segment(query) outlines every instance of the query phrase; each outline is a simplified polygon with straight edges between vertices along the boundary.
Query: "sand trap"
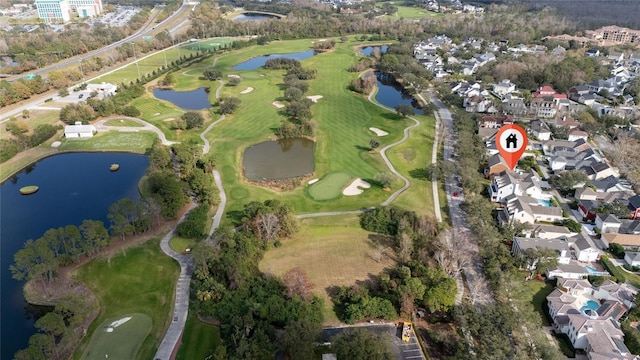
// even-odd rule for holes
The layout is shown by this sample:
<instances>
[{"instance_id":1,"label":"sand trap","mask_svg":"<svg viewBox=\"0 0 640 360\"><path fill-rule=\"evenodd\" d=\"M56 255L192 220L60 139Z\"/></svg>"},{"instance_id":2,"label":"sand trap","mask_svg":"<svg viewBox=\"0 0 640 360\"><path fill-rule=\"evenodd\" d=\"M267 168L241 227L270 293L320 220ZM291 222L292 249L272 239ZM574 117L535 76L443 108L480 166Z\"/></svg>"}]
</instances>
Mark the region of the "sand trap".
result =
<instances>
[{"instance_id":1,"label":"sand trap","mask_svg":"<svg viewBox=\"0 0 640 360\"><path fill-rule=\"evenodd\" d=\"M284 108L285 106L285 105L278 101L274 101L273 103L272 101L272 105L276 107L277 108Z\"/></svg>"},{"instance_id":2,"label":"sand trap","mask_svg":"<svg viewBox=\"0 0 640 360\"><path fill-rule=\"evenodd\" d=\"M321 95L315 95L311 96L308 96L306 97L312 101L313 102L315 103L320 99L324 97Z\"/></svg>"},{"instance_id":3,"label":"sand trap","mask_svg":"<svg viewBox=\"0 0 640 360\"><path fill-rule=\"evenodd\" d=\"M319 180L320 179L316 178L311 180L307 183L310 185L315 183L319 181Z\"/></svg>"},{"instance_id":4,"label":"sand trap","mask_svg":"<svg viewBox=\"0 0 640 360\"><path fill-rule=\"evenodd\" d=\"M255 89L252 87L247 87L246 89L240 92L240 94L245 94L249 93Z\"/></svg>"},{"instance_id":5,"label":"sand trap","mask_svg":"<svg viewBox=\"0 0 640 360\"><path fill-rule=\"evenodd\" d=\"M160 115L161 114L157 112L157 113L154 114L154 116Z\"/></svg>"},{"instance_id":6,"label":"sand trap","mask_svg":"<svg viewBox=\"0 0 640 360\"><path fill-rule=\"evenodd\" d=\"M131 319L133 317L129 316L128 316L115 321L110 324L110 328L111 327L115 328L125 323Z\"/></svg>"},{"instance_id":7,"label":"sand trap","mask_svg":"<svg viewBox=\"0 0 640 360\"><path fill-rule=\"evenodd\" d=\"M384 136L388 135L388 132L382 130L374 127L372 127L368 129L370 130L376 134L376 135L380 137L380 136Z\"/></svg>"},{"instance_id":8,"label":"sand trap","mask_svg":"<svg viewBox=\"0 0 640 360\"><path fill-rule=\"evenodd\" d=\"M231 78L239 78L237 79L241 78L239 75L235 74L229 74L228 77Z\"/></svg>"},{"instance_id":9,"label":"sand trap","mask_svg":"<svg viewBox=\"0 0 640 360\"><path fill-rule=\"evenodd\" d=\"M359 195L364 192L363 188L364 189L370 188L371 186L369 183L359 178L356 178L348 187L343 190L343 195L348 196L352 196Z\"/></svg>"},{"instance_id":10,"label":"sand trap","mask_svg":"<svg viewBox=\"0 0 640 360\"><path fill-rule=\"evenodd\" d=\"M176 119L172 117L162 120L166 122L173 121Z\"/></svg>"},{"instance_id":11,"label":"sand trap","mask_svg":"<svg viewBox=\"0 0 640 360\"><path fill-rule=\"evenodd\" d=\"M61 144L61 142L59 141L54 141L51 145L51 147L56 148L60 146Z\"/></svg>"}]
</instances>

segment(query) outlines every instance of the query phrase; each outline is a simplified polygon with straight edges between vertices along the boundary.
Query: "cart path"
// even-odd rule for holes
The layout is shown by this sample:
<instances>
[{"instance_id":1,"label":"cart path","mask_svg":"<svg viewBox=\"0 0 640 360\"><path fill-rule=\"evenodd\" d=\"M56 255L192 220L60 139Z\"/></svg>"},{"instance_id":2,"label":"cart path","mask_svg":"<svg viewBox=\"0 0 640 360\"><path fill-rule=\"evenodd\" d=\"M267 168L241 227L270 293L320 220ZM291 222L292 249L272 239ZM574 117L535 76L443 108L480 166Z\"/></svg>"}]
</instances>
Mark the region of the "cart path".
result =
<instances>
[{"instance_id":1,"label":"cart path","mask_svg":"<svg viewBox=\"0 0 640 360\"><path fill-rule=\"evenodd\" d=\"M110 116L99 120L93 124L98 132L103 131L116 130L122 132L131 132L148 131L155 132L161 140L163 145L170 146L179 142L168 141L164 133L160 129L144 120L137 118L133 117L114 115L116 116ZM115 119L124 119L133 121L142 125L141 127L121 126L117 126L105 125L106 122Z\"/></svg>"}]
</instances>

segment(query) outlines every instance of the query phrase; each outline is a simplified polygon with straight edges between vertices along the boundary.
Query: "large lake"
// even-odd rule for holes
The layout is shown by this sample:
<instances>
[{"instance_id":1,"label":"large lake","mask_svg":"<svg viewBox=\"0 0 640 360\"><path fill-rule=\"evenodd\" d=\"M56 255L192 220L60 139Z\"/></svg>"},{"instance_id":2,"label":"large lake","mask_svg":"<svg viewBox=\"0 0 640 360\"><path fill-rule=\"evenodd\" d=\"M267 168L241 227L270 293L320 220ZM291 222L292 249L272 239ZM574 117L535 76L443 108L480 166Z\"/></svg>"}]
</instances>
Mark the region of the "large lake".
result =
<instances>
[{"instance_id":1,"label":"large lake","mask_svg":"<svg viewBox=\"0 0 640 360\"><path fill-rule=\"evenodd\" d=\"M265 14L248 12L239 15L233 18L232 21L238 21L242 22L251 21L263 21L273 19L279 19L277 16Z\"/></svg>"},{"instance_id":2,"label":"large lake","mask_svg":"<svg viewBox=\"0 0 640 360\"><path fill-rule=\"evenodd\" d=\"M255 57L243 62L236 65L231 69L235 70L254 70L264 66L268 59L283 58L299 60L307 59L317 54L314 50L303 51L294 53L278 54L273 54Z\"/></svg>"},{"instance_id":3,"label":"large lake","mask_svg":"<svg viewBox=\"0 0 640 360\"><path fill-rule=\"evenodd\" d=\"M189 91L177 91L170 89L162 89L158 88L154 89L153 93L156 98L169 101L185 110L201 110L211 108L211 106L207 92L204 87Z\"/></svg>"},{"instance_id":4,"label":"large lake","mask_svg":"<svg viewBox=\"0 0 640 360\"><path fill-rule=\"evenodd\" d=\"M254 180L277 180L291 178L311 174L314 170L314 153L315 143L310 140L302 138L296 138L294 139L285 139L277 141L269 141L257 144L248 148L245 150L242 163L245 176L249 179Z\"/></svg>"},{"instance_id":5,"label":"large lake","mask_svg":"<svg viewBox=\"0 0 640 360\"><path fill-rule=\"evenodd\" d=\"M50 228L68 225L80 225L84 219L102 220L108 227L107 212L110 205L123 198L139 199L138 181L145 173L149 163L148 158L144 155L121 153L71 153L53 156L42 160L24 170L0 186L0 289L2 296L0 307L0 359L12 359L15 351L27 347L29 337L35 333L33 313L34 308L27 306L22 293L22 283L12 279L9 267L13 262L13 254L23 247L25 240L39 238ZM19 188L28 185L36 185L40 188L37 193L27 196L20 195ZM118 172L109 172L109 166L113 163L121 164Z\"/></svg>"}]
</instances>

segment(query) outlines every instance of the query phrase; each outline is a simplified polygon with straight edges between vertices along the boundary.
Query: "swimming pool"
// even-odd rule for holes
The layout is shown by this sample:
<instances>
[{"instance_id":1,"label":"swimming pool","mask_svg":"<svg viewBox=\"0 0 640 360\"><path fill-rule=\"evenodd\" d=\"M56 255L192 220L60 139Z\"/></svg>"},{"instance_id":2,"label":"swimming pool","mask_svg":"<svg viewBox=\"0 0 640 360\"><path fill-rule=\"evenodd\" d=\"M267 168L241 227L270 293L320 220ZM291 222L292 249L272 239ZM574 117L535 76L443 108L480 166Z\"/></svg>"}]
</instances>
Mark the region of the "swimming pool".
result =
<instances>
[{"instance_id":1,"label":"swimming pool","mask_svg":"<svg viewBox=\"0 0 640 360\"><path fill-rule=\"evenodd\" d=\"M582 267L589 272L591 274L596 275L600 275L601 272L597 269L593 267L585 265L585 266Z\"/></svg>"},{"instance_id":2,"label":"swimming pool","mask_svg":"<svg viewBox=\"0 0 640 360\"><path fill-rule=\"evenodd\" d=\"M537 199L537 202L541 205L547 207L551 207L552 205L550 201L548 200L541 199Z\"/></svg>"},{"instance_id":3,"label":"swimming pool","mask_svg":"<svg viewBox=\"0 0 640 360\"><path fill-rule=\"evenodd\" d=\"M581 313L586 313L590 315L598 315L596 314L592 314L601 306L595 301L591 300L587 300L586 304L580 308Z\"/></svg>"}]
</instances>

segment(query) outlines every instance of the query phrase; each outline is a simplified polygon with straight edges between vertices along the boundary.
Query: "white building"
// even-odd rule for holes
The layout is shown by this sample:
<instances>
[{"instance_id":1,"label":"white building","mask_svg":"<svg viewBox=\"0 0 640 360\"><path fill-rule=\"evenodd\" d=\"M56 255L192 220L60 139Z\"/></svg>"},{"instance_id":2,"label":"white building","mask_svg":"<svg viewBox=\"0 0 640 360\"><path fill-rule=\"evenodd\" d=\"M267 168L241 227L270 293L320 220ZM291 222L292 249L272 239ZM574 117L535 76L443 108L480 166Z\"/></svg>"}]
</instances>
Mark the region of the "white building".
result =
<instances>
[{"instance_id":1,"label":"white building","mask_svg":"<svg viewBox=\"0 0 640 360\"><path fill-rule=\"evenodd\" d=\"M65 138L83 138L92 137L97 131L94 125L84 125L80 122L76 122L72 125L65 126Z\"/></svg>"},{"instance_id":2,"label":"white building","mask_svg":"<svg viewBox=\"0 0 640 360\"><path fill-rule=\"evenodd\" d=\"M113 84L103 82L99 84L88 84L86 89L92 92L95 91L105 96L113 96L115 95L117 90L117 86Z\"/></svg>"},{"instance_id":3,"label":"white building","mask_svg":"<svg viewBox=\"0 0 640 360\"><path fill-rule=\"evenodd\" d=\"M103 9L101 0L36 0L35 4L37 8L39 18L44 20L45 23L49 23L57 21L62 22L70 21L72 13L76 13L81 18L94 17L100 14Z\"/></svg>"}]
</instances>

